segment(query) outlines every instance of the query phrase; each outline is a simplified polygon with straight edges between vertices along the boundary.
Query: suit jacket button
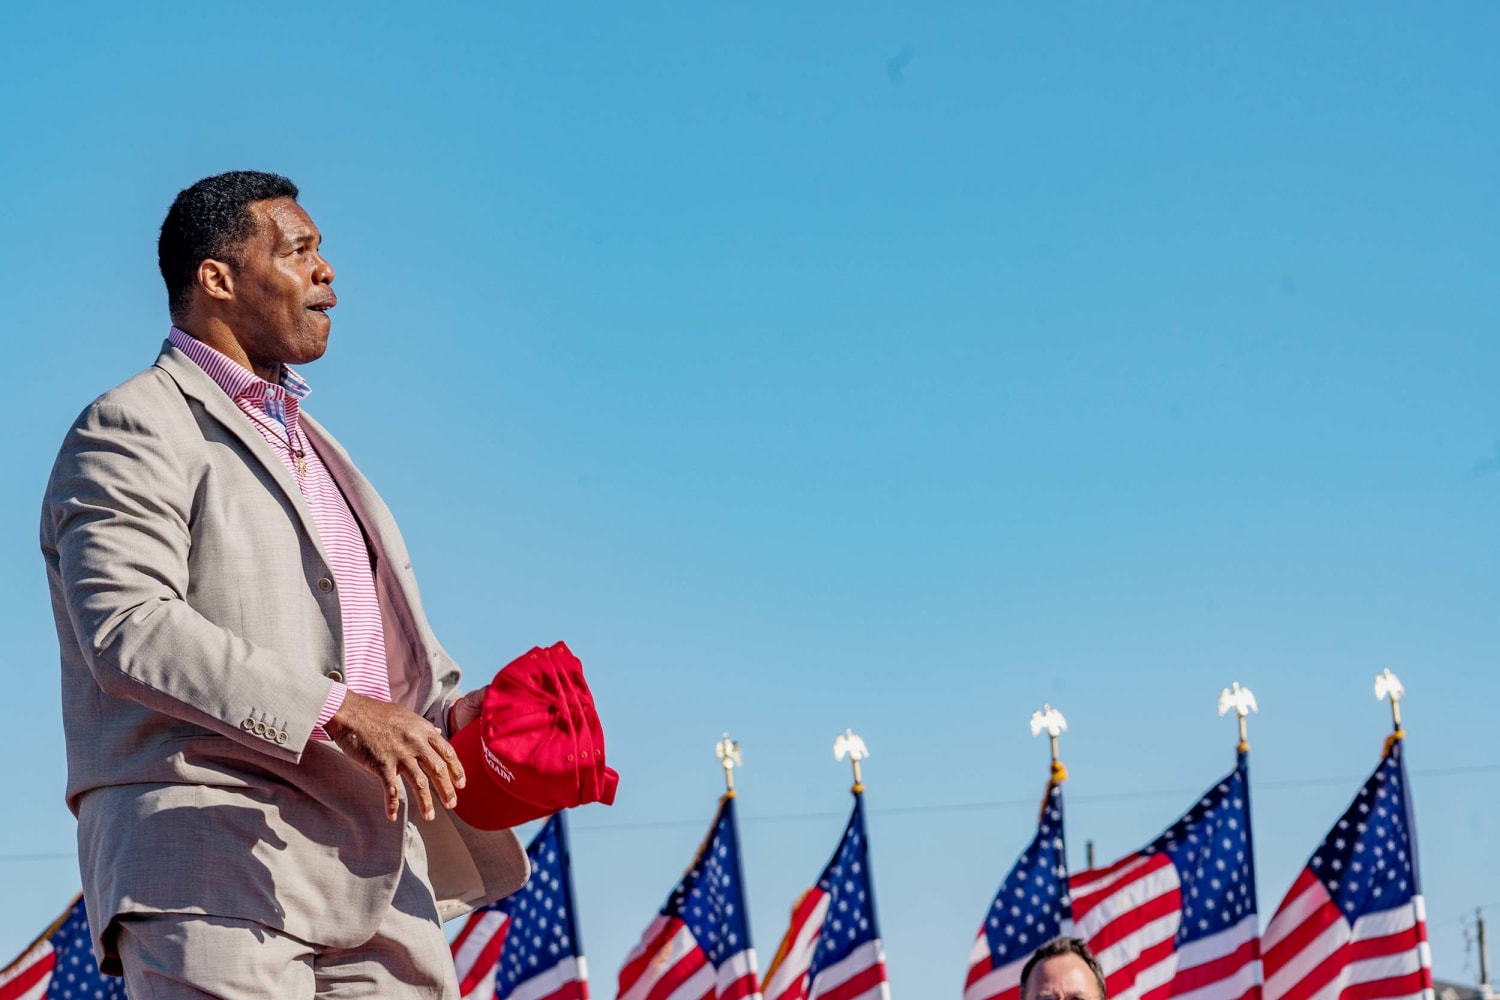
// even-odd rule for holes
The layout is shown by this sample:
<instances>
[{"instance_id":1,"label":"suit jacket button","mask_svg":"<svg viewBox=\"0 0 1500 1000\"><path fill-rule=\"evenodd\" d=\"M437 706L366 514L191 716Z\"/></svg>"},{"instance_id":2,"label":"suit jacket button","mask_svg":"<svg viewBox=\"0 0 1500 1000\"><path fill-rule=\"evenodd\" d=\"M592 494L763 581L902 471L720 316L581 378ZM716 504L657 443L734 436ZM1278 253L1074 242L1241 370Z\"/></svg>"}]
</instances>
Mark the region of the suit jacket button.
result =
<instances>
[{"instance_id":1,"label":"suit jacket button","mask_svg":"<svg viewBox=\"0 0 1500 1000\"><path fill-rule=\"evenodd\" d=\"M267 727L264 722L256 722L254 725L254 732L260 736L265 736Z\"/></svg>"},{"instance_id":2,"label":"suit jacket button","mask_svg":"<svg viewBox=\"0 0 1500 1000\"><path fill-rule=\"evenodd\" d=\"M242 728L248 731L253 731L255 726L255 722L253 718L247 717L241 723Z\"/></svg>"},{"instance_id":3,"label":"suit jacket button","mask_svg":"<svg viewBox=\"0 0 1500 1000\"><path fill-rule=\"evenodd\" d=\"M283 745L288 741L288 734L283 730L277 732L275 738L276 744Z\"/></svg>"},{"instance_id":4,"label":"suit jacket button","mask_svg":"<svg viewBox=\"0 0 1500 1000\"><path fill-rule=\"evenodd\" d=\"M345 679L344 675L339 669L334 669L327 671L325 676L338 683L343 683Z\"/></svg>"},{"instance_id":5,"label":"suit jacket button","mask_svg":"<svg viewBox=\"0 0 1500 1000\"><path fill-rule=\"evenodd\" d=\"M334 588L334 582L330 579L326 577L318 579L316 586L321 592L326 594L331 592Z\"/></svg>"}]
</instances>

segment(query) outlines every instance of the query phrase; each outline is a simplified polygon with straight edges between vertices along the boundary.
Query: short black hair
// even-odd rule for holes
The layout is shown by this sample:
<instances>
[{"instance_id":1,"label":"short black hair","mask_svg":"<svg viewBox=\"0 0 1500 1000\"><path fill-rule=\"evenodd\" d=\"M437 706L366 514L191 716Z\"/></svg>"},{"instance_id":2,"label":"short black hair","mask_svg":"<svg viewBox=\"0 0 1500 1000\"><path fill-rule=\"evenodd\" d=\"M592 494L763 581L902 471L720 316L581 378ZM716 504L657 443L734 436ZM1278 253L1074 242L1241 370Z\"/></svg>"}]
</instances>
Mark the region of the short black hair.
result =
<instances>
[{"instance_id":1,"label":"short black hair","mask_svg":"<svg viewBox=\"0 0 1500 1000\"><path fill-rule=\"evenodd\" d=\"M170 309L174 315L188 304L199 263L210 258L236 263L236 252L253 230L254 218L248 210L252 202L282 198L296 199L300 191L291 180L278 174L256 171L231 171L204 178L178 193L162 224L158 246L159 267L167 288Z\"/></svg>"},{"instance_id":2,"label":"short black hair","mask_svg":"<svg viewBox=\"0 0 1500 1000\"><path fill-rule=\"evenodd\" d=\"M1022 970L1020 988L1022 1000L1024 1000L1027 983L1035 966L1045 960L1056 957L1072 955L1083 960L1094 976L1099 989L1099 1000L1107 1000L1106 978L1101 966L1083 939L1063 936L1055 938L1039 947L1026 963Z\"/></svg>"}]
</instances>

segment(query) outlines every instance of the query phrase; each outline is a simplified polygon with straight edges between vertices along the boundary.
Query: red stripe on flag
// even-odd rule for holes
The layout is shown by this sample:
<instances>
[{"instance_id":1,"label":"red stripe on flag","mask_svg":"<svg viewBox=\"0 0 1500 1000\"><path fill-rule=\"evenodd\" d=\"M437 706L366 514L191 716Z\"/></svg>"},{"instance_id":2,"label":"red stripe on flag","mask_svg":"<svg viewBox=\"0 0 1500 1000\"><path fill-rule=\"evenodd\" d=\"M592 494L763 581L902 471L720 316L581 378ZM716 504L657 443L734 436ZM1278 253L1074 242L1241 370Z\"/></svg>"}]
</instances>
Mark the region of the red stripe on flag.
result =
<instances>
[{"instance_id":1,"label":"red stripe on flag","mask_svg":"<svg viewBox=\"0 0 1500 1000\"><path fill-rule=\"evenodd\" d=\"M966 989L995 969L994 962L992 954L982 958L971 965L965 984Z\"/></svg>"},{"instance_id":2,"label":"red stripe on flag","mask_svg":"<svg viewBox=\"0 0 1500 1000\"><path fill-rule=\"evenodd\" d=\"M626 993L641 976L648 966L684 925L681 920L674 918L666 921L656 936L642 948L641 953L633 960L624 965L619 974L620 994Z\"/></svg>"},{"instance_id":3,"label":"red stripe on flag","mask_svg":"<svg viewBox=\"0 0 1500 1000\"><path fill-rule=\"evenodd\" d=\"M819 992L816 1000L853 1000L886 981L884 966L882 962L868 967L827 992Z\"/></svg>"},{"instance_id":4,"label":"red stripe on flag","mask_svg":"<svg viewBox=\"0 0 1500 1000\"><path fill-rule=\"evenodd\" d=\"M1265 975L1269 978L1293 960L1329 927L1343 919L1342 915L1337 905L1330 899L1310 914L1265 953L1264 958ZM1296 898L1290 892L1287 898Z\"/></svg>"},{"instance_id":5,"label":"red stripe on flag","mask_svg":"<svg viewBox=\"0 0 1500 1000\"><path fill-rule=\"evenodd\" d=\"M1014 986L1005 990L1000 993L981 998L981 1000L1019 1000L1020 996L1020 990L1019 986Z\"/></svg>"},{"instance_id":6,"label":"red stripe on flag","mask_svg":"<svg viewBox=\"0 0 1500 1000\"><path fill-rule=\"evenodd\" d=\"M692 951L684 955L661 979L657 981L647 995L645 1000L666 1000L673 997L677 990L708 963L707 956L700 947L695 946ZM706 1000L713 997L715 988L711 983L702 997ZM685 997L675 1000L689 1000Z\"/></svg>"},{"instance_id":7,"label":"red stripe on flag","mask_svg":"<svg viewBox=\"0 0 1500 1000\"><path fill-rule=\"evenodd\" d=\"M1159 963L1172 954L1175 948L1175 937L1168 938L1145 949L1137 958L1106 976L1107 995L1115 996L1132 987L1139 973ZM1090 943L1091 951L1094 946Z\"/></svg>"},{"instance_id":8,"label":"red stripe on flag","mask_svg":"<svg viewBox=\"0 0 1500 1000\"><path fill-rule=\"evenodd\" d=\"M751 971L718 993L717 1000L737 1000L754 995L758 992L755 973Z\"/></svg>"},{"instance_id":9,"label":"red stripe on flag","mask_svg":"<svg viewBox=\"0 0 1500 1000\"><path fill-rule=\"evenodd\" d=\"M1381 1000L1381 998L1402 997L1418 993L1432 984L1423 977L1423 970L1417 970L1405 975L1346 986L1341 992L1339 1000Z\"/></svg>"},{"instance_id":10,"label":"red stripe on flag","mask_svg":"<svg viewBox=\"0 0 1500 1000\"><path fill-rule=\"evenodd\" d=\"M1252 938L1242 944L1233 952L1197 966L1180 970L1166 983L1142 994L1140 1000L1161 1000L1202 988L1231 977L1258 957L1258 938Z\"/></svg>"},{"instance_id":11,"label":"red stripe on flag","mask_svg":"<svg viewBox=\"0 0 1500 1000\"><path fill-rule=\"evenodd\" d=\"M0 1000L16 1000L25 994L53 972L57 960L55 951L49 951L46 955L24 970L15 978L0 986Z\"/></svg>"},{"instance_id":12,"label":"red stripe on flag","mask_svg":"<svg viewBox=\"0 0 1500 1000\"><path fill-rule=\"evenodd\" d=\"M1109 898L1123 887L1137 880L1150 870L1156 858L1171 863L1165 854L1155 856L1148 862L1138 855L1130 855L1104 869L1093 869L1073 875L1069 878L1069 888L1072 895L1072 910L1075 923L1079 922L1096 906ZM1140 870L1109 885L1095 890L1092 886L1114 874L1136 864L1140 864Z\"/></svg>"},{"instance_id":13,"label":"red stripe on flag","mask_svg":"<svg viewBox=\"0 0 1500 1000\"><path fill-rule=\"evenodd\" d=\"M497 963L510 927L510 920L503 923L484 946L460 984L460 993L467 996L482 980L495 974ZM456 950L464 937L471 928L466 926L464 934L453 943Z\"/></svg>"},{"instance_id":14,"label":"red stripe on flag","mask_svg":"<svg viewBox=\"0 0 1500 1000\"><path fill-rule=\"evenodd\" d=\"M1116 944L1150 923L1180 911L1181 905L1181 888L1174 888L1121 914L1089 938L1089 948L1096 954Z\"/></svg>"},{"instance_id":15,"label":"red stripe on flag","mask_svg":"<svg viewBox=\"0 0 1500 1000\"><path fill-rule=\"evenodd\" d=\"M537 1000L589 1000L589 996L586 982L578 980L572 980L565 984L556 991Z\"/></svg>"},{"instance_id":16,"label":"red stripe on flag","mask_svg":"<svg viewBox=\"0 0 1500 1000\"><path fill-rule=\"evenodd\" d=\"M1348 964L1348 943L1340 946L1287 990L1278 1000L1306 1000L1320 991L1337 977Z\"/></svg>"},{"instance_id":17,"label":"red stripe on flag","mask_svg":"<svg viewBox=\"0 0 1500 1000\"><path fill-rule=\"evenodd\" d=\"M1270 978L1294 960L1325 931L1344 919L1343 913L1338 912L1338 904L1330 900L1312 913L1266 952L1266 978Z\"/></svg>"},{"instance_id":18,"label":"red stripe on flag","mask_svg":"<svg viewBox=\"0 0 1500 1000\"><path fill-rule=\"evenodd\" d=\"M1416 950L1419 940L1414 928L1408 928L1396 933L1380 937L1353 941L1348 947L1348 960L1353 962Z\"/></svg>"}]
</instances>

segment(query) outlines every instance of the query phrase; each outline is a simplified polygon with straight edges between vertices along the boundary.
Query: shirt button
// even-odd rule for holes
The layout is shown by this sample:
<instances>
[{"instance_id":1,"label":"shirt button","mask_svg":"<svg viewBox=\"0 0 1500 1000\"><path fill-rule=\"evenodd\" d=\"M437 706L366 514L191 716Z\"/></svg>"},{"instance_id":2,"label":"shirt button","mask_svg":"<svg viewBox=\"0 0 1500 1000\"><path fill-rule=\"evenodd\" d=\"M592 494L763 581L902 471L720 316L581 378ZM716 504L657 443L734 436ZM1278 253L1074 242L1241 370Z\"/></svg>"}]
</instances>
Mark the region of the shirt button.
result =
<instances>
[{"instance_id":1,"label":"shirt button","mask_svg":"<svg viewBox=\"0 0 1500 1000\"><path fill-rule=\"evenodd\" d=\"M334 584L332 580L325 577L318 580L316 585L319 590L325 594L331 592L334 588Z\"/></svg>"}]
</instances>

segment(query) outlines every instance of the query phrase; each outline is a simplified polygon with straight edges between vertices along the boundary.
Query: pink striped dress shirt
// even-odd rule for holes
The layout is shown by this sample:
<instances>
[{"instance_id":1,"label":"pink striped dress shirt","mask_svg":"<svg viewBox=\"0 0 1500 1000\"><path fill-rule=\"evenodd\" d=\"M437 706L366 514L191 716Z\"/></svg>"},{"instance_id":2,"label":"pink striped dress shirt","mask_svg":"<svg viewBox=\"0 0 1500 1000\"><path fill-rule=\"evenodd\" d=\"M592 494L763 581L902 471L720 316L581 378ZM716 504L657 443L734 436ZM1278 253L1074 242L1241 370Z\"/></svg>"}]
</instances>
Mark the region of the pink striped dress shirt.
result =
<instances>
[{"instance_id":1,"label":"pink striped dress shirt","mask_svg":"<svg viewBox=\"0 0 1500 1000\"><path fill-rule=\"evenodd\" d=\"M218 351L173 326L168 340L201 368L233 400L275 452L296 483L311 512L335 582L341 611L344 646L343 683L336 682L317 720L312 738L328 740L323 726L341 706L347 690L389 702L391 698L382 619L369 554L361 528L346 499L297 422L301 403L311 388L292 368L282 365L280 384L270 383Z\"/></svg>"}]
</instances>

